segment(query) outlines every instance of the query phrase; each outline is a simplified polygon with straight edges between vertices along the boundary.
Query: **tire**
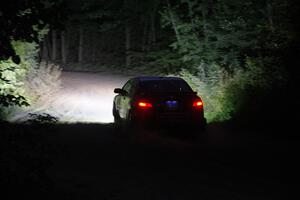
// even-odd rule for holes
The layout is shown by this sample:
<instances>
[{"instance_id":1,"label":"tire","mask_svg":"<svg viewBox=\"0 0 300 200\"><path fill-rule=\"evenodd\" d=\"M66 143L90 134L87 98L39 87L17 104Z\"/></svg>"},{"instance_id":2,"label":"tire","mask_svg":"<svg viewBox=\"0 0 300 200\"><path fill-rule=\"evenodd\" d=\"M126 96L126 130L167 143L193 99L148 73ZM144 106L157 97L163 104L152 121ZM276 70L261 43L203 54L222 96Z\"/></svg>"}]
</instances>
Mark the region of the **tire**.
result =
<instances>
[{"instance_id":1,"label":"tire","mask_svg":"<svg viewBox=\"0 0 300 200\"><path fill-rule=\"evenodd\" d=\"M206 118L203 118L202 122L200 122L202 123L196 126L198 127L195 127L196 129L202 133L204 133L206 130L207 125L207 121Z\"/></svg>"},{"instance_id":2,"label":"tire","mask_svg":"<svg viewBox=\"0 0 300 200\"><path fill-rule=\"evenodd\" d=\"M130 138L132 140L136 140L141 137L142 137L142 132L143 128L141 124L136 121L132 115L131 111L130 113L129 111L125 125L125 131L129 139Z\"/></svg>"},{"instance_id":3,"label":"tire","mask_svg":"<svg viewBox=\"0 0 300 200\"><path fill-rule=\"evenodd\" d=\"M119 114L113 116L114 118L114 122L116 125L120 125L121 121L120 117L117 115Z\"/></svg>"},{"instance_id":4,"label":"tire","mask_svg":"<svg viewBox=\"0 0 300 200\"><path fill-rule=\"evenodd\" d=\"M190 139L192 139L196 140L202 138L206 131L206 120L204 117L204 120L199 123L194 123L189 126L188 131L190 134L187 136L190 137Z\"/></svg>"},{"instance_id":5,"label":"tire","mask_svg":"<svg viewBox=\"0 0 300 200\"><path fill-rule=\"evenodd\" d=\"M116 133L121 136L125 134L122 133L124 132L123 129L122 121L120 117L115 108L115 104L113 107L113 109L114 125Z\"/></svg>"},{"instance_id":6,"label":"tire","mask_svg":"<svg viewBox=\"0 0 300 200\"><path fill-rule=\"evenodd\" d=\"M131 111L129 111L126 121L125 125L127 130L129 131L135 128L135 124L136 124L132 116L132 115Z\"/></svg>"}]
</instances>

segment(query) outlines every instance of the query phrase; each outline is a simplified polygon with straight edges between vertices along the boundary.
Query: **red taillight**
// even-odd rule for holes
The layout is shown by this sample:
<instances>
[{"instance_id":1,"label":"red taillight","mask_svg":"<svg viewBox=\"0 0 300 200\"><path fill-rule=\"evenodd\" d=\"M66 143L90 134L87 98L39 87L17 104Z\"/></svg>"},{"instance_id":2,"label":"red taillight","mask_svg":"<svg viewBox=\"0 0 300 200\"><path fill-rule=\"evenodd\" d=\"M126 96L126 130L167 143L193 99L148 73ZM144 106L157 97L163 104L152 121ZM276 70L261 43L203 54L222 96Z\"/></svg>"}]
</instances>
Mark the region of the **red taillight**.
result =
<instances>
[{"instance_id":1,"label":"red taillight","mask_svg":"<svg viewBox=\"0 0 300 200\"><path fill-rule=\"evenodd\" d=\"M143 109L147 109L152 108L152 104L148 102L143 101L139 101L137 105L138 105L139 108Z\"/></svg>"},{"instance_id":2,"label":"red taillight","mask_svg":"<svg viewBox=\"0 0 300 200\"><path fill-rule=\"evenodd\" d=\"M193 103L193 107L196 108L202 108L203 107L203 103L202 100L195 100Z\"/></svg>"}]
</instances>

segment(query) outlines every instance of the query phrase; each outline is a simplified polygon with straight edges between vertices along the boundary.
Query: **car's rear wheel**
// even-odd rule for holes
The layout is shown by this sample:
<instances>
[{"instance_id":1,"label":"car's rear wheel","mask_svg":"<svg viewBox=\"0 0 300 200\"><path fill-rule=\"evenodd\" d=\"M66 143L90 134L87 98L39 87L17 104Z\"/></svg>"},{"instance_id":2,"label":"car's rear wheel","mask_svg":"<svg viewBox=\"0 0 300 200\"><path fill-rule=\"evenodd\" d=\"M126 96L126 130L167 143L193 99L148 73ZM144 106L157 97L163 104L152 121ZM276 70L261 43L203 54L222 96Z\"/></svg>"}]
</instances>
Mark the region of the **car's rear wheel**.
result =
<instances>
[{"instance_id":1,"label":"car's rear wheel","mask_svg":"<svg viewBox=\"0 0 300 200\"><path fill-rule=\"evenodd\" d=\"M115 104L113 106L113 112L114 122L116 125L119 121L120 123L120 117L116 109Z\"/></svg>"},{"instance_id":2,"label":"car's rear wheel","mask_svg":"<svg viewBox=\"0 0 300 200\"><path fill-rule=\"evenodd\" d=\"M114 116L114 122L116 126L119 126L121 124L121 120L120 117L116 116Z\"/></svg>"},{"instance_id":3,"label":"car's rear wheel","mask_svg":"<svg viewBox=\"0 0 300 200\"><path fill-rule=\"evenodd\" d=\"M142 137L143 130L143 126L138 120L132 113L133 112L129 111L125 125L126 132L129 138L135 140L138 138Z\"/></svg>"},{"instance_id":4,"label":"car's rear wheel","mask_svg":"<svg viewBox=\"0 0 300 200\"><path fill-rule=\"evenodd\" d=\"M129 111L128 114L126 121L126 128L129 130L133 130L133 129L137 128L137 124L135 118L133 116L131 111Z\"/></svg>"},{"instance_id":5,"label":"car's rear wheel","mask_svg":"<svg viewBox=\"0 0 300 200\"><path fill-rule=\"evenodd\" d=\"M206 118L203 118L202 120L197 123L194 124L194 128L198 131L203 132L205 132L207 124Z\"/></svg>"},{"instance_id":6,"label":"car's rear wheel","mask_svg":"<svg viewBox=\"0 0 300 200\"><path fill-rule=\"evenodd\" d=\"M191 126L187 126L189 127L188 130L189 133L188 136L193 139L199 139L205 134L206 130L206 120L204 120L197 123L193 123L189 125Z\"/></svg>"},{"instance_id":7,"label":"car's rear wheel","mask_svg":"<svg viewBox=\"0 0 300 200\"><path fill-rule=\"evenodd\" d=\"M113 110L114 124L116 131L118 134L123 135L123 128L122 121L119 114L118 113L115 107L115 105L113 105Z\"/></svg>"}]
</instances>

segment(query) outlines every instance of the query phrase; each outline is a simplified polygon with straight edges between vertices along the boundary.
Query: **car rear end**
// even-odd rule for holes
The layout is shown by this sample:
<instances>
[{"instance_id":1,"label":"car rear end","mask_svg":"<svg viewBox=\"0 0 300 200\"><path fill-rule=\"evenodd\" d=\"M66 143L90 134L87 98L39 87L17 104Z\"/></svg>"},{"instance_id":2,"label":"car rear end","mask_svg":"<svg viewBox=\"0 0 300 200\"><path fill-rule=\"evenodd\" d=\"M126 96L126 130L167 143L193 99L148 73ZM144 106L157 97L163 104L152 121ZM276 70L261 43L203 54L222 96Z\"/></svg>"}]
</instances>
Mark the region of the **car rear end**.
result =
<instances>
[{"instance_id":1,"label":"car rear end","mask_svg":"<svg viewBox=\"0 0 300 200\"><path fill-rule=\"evenodd\" d=\"M204 116L203 102L182 79L170 79L166 79L144 82L141 83L141 87L139 91L134 99L132 112L132 116L136 122L153 127L153 126L174 127L184 127L199 128L204 129L206 124L206 120Z\"/></svg>"}]
</instances>

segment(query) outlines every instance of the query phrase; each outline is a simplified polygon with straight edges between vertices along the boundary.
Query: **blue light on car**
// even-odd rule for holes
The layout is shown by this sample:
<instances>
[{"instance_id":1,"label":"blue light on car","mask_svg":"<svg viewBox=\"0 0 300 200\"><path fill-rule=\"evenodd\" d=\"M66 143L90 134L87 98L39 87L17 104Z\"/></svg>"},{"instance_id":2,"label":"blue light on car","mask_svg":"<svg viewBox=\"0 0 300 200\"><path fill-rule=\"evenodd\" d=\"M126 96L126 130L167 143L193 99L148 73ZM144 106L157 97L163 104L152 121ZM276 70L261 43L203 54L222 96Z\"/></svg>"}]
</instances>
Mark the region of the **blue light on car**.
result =
<instances>
[{"instance_id":1,"label":"blue light on car","mask_svg":"<svg viewBox=\"0 0 300 200\"><path fill-rule=\"evenodd\" d=\"M170 108L176 108L178 106L178 102L176 101L166 101L167 106Z\"/></svg>"}]
</instances>

